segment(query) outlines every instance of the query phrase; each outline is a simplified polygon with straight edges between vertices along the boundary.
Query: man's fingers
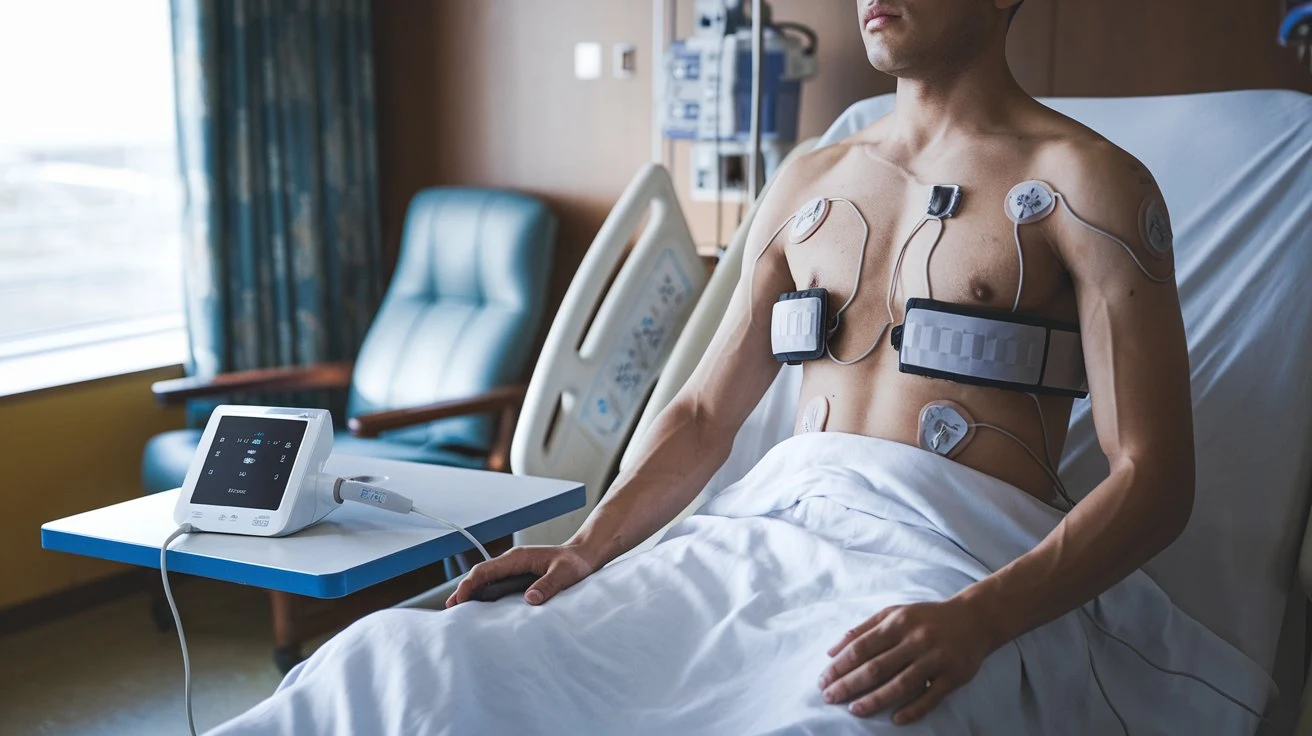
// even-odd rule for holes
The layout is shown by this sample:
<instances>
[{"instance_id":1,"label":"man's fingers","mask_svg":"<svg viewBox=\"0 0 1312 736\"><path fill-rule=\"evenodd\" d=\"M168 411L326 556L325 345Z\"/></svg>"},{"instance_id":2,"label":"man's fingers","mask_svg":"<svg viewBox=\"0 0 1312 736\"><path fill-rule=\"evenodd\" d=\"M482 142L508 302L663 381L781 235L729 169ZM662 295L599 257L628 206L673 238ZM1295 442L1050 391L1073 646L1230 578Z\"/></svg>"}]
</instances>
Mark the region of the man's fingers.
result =
<instances>
[{"instance_id":1,"label":"man's fingers","mask_svg":"<svg viewBox=\"0 0 1312 736\"><path fill-rule=\"evenodd\" d=\"M448 600L448 607L469 601L475 590L491 582L517 574L528 572L539 572L532 569L534 562L531 555L523 549L513 549L498 557L475 565L459 584L455 592Z\"/></svg>"},{"instance_id":2,"label":"man's fingers","mask_svg":"<svg viewBox=\"0 0 1312 736\"><path fill-rule=\"evenodd\" d=\"M851 641L877 626L884 619L891 609L887 608L874 616L864 621L856 627L846 632L842 640L831 648L828 652L828 656L833 657L851 642Z\"/></svg>"},{"instance_id":3,"label":"man's fingers","mask_svg":"<svg viewBox=\"0 0 1312 736\"><path fill-rule=\"evenodd\" d=\"M531 605L541 605L565 588L574 584L578 579L572 579L566 567L557 561L552 563L544 574L525 591L524 600Z\"/></svg>"},{"instance_id":4,"label":"man's fingers","mask_svg":"<svg viewBox=\"0 0 1312 736\"><path fill-rule=\"evenodd\" d=\"M932 681L929 688L909 705L899 710L893 717L893 722L897 725L904 725L912 723L924 717L940 704L945 697L955 688L945 677L938 680Z\"/></svg>"},{"instance_id":5,"label":"man's fingers","mask_svg":"<svg viewBox=\"0 0 1312 736\"><path fill-rule=\"evenodd\" d=\"M873 715L893 706L909 702L935 688L934 681L926 667L917 662L906 668L894 678L871 693L853 702L849 708L853 714L863 717ZM928 688L925 683L930 683Z\"/></svg>"},{"instance_id":6,"label":"man's fingers","mask_svg":"<svg viewBox=\"0 0 1312 736\"><path fill-rule=\"evenodd\" d=\"M832 660L820 679L820 688L826 688L866 662L879 656L901 643L892 627L885 625L878 625L849 642Z\"/></svg>"},{"instance_id":7,"label":"man's fingers","mask_svg":"<svg viewBox=\"0 0 1312 736\"><path fill-rule=\"evenodd\" d=\"M913 647L903 644L859 665L824 688L823 697L826 703L843 703L870 692L892 679L914 659Z\"/></svg>"}]
</instances>

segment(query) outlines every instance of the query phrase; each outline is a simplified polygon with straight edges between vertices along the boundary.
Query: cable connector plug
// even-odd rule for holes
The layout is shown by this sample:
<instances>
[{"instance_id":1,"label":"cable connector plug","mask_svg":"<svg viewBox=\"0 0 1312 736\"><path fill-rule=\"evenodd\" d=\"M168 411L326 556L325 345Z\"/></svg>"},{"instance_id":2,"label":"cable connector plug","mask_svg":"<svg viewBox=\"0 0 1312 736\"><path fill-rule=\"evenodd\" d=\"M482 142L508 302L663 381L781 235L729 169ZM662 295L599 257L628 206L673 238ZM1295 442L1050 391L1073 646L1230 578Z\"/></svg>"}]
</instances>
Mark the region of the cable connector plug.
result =
<instances>
[{"instance_id":1,"label":"cable connector plug","mask_svg":"<svg viewBox=\"0 0 1312 736\"><path fill-rule=\"evenodd\" d=\"M333 495L335 500L339 502L350 501L375 507L399 514L409 514L413 506L412 500L397 492L373 484L368 476L360 478L339 478L334 485Z\"/></svg>"}]
</instances>

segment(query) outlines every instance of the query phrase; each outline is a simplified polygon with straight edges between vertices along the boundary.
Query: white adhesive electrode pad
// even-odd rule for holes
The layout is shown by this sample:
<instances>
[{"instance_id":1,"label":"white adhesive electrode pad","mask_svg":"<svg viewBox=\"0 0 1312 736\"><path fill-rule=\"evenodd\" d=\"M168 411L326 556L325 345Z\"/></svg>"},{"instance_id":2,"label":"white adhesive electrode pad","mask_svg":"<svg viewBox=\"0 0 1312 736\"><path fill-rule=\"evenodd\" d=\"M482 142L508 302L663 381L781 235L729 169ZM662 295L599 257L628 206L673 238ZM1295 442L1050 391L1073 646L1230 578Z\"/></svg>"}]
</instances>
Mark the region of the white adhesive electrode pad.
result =
<instances>
[{"instance_id":1,"label":"white adhesive electrode pad","mask_svg":"<svg viewBox=\"0 0 1312 736\"><path fill-rule=\"evenodd\" d=\"M966 414L964 409L952 402L942 401L929 404L922 411L919 418L919 442L922 449L950 458L955 456L961 452L974 434L973 422Z\"/></svg>"},{"instance_id":2,"label":"white adhesive electrode pad","mask_svg":"<svg viewBox=\"0 0 1312 736\"><path fill-rule=\"evenodd\" d=\"M772 350L775 355L816 352L822 345L822 303L820 297L808 297L799 299L789 299L776 302L773 308L771 330Z\"/></svg>"},{"instance_id":3,"label":"white adhesive electrode pad","mask_svg":"<svg viewBox=\"0 0 1312 736\"><path fill-rule=\"evenodd\" d=\"M332 421L327 410L245 406L220 406L213 411L192 461L173 513L176 523L188 523L200 531L223 532L262 536L279 536L292 533L323 519L337 504L332 496L332 483L320 475L332 449Z\"/></svg>"},{"instance_id":4,"label":"white adhesive electrode pad","mask_svg":"<svg viewBox=\"0 0 1312 736\"><path fill-rule=\"evenodd\" d=\"M827 218L831 206L829 201L824 198L816 198L811 200L794 215L789 235L789 242L793 244L799 244L806 241L817 231Z\"/></svg>"},{"instance_id":5,"label":"white adhesive electrode pad","mask_svg":"<svg viewBox=\"0 0 1312 736\"><path fill-rule=\"evenodd\" d=\"M1141 235L1148 248L1149 252L1158 257L1163 257L1170 253L1173 247L1173 234L1165 207L1159 200L1151 199L1144 202L1141 213Z\"/></svg>"},{"instance_id":6,"label":"white adhesive electrode pad","mask_svg":"<svg viewBox=\"0 0 1312 736\"><path fill-rule=\"evenodd\" d=\"M1017 185L1011 189L1006 198L1004 208L1008 218L1017 224L1028 224L1042 220L1050 214L1055 207L1056 199L1050 187L1039 180L1030 180Z\"/></svg>"},{"instance_id":7,"label":"white adhesive electrode pad","mask_svg":"<svg viewBox=\"0 0 1312 736\"><path fill-rule=\"evenodd\" d=\"M804 433L823 432L827 424L829 409L829 402L825 396L819 395L808 402L803 412L800 431Z\"/></svg>"}]
</instances>

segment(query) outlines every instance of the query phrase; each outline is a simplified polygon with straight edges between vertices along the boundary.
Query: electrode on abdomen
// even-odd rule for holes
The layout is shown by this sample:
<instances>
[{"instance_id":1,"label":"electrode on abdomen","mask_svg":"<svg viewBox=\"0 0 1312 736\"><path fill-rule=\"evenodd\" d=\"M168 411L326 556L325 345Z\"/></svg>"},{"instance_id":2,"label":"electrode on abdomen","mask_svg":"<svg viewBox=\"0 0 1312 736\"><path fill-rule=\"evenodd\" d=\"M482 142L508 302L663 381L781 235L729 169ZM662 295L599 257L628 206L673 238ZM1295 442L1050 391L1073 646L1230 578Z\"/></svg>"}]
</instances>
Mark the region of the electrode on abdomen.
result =
<instances>
[{"instance_id":1,"label":"electrode on abdomen","mask_svg":"<svg viewBox=\"0 0 1312 736\"><path fill-rule=\"evenodd\" d=\"M963 407L953 401L939 400L926 405L920 412L918 430L919 445L923 449L950 458L957 456L973 440L975 423Z\"/></svg>"},{"instance_id":2,"label":"electrode on abdomen","mask_svg":"<svg viewBox=\"0 0 1312 736\"><path fill-rule=\"evenodd\" d=\"M806 406L803 412L800 431L802 433L823 432L827 424L829 409L829 403L825 396L821 395L813 398Z\"/></svg>"}]
</instances>

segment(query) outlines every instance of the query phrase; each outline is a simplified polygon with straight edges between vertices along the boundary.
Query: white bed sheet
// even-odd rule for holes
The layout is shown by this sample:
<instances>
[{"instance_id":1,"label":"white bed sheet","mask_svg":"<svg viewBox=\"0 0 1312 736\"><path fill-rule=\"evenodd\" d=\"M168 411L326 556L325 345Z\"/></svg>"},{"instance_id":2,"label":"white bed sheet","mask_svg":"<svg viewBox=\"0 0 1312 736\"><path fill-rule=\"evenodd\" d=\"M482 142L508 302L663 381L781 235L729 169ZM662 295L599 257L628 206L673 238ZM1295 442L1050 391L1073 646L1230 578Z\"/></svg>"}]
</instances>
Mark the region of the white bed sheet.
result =
<instances>
[{"instance_id":1,"label":"white bed sheet","mask_svg":"<svg viewBox=\"0 0 1312 736\"><path fill-rule=\"evenodd\" d=\"M816 680L831 660L824 654L848 629L888 606L945 599L1037 544L1060 520L1059 513L997 479L910 446L850 434L822 433L794 437L768 454L752 472L679 525L655 548L605 568L538 608L514 596L491 604L468 603L443 612L395 610L369 616L334 638L289 675L272 697L212 734L566 734L883 734L909 736L979 733L1090 736L1121 733L1120 718L1136 733L1252 733L1272 682L1254 662L1177 609L1147 576L1136 573L1089 604L1002 646L985 660L978 674L920 723L893 727L887 711L865 720L824 702Z\"/></svg>"},{"instance_id":2,"label":"white bed sheet","mask_svg":"<svg viewBox=\"0 0 1312 736\"><path fill-rule=\"evenodd\" d=\"M1280 630L1305 521L1312 476L1312 225L1312 96L1286 91L1245 91L1184 96L1111 99L1048 99L1044 103L1090 126L1143 161L1157 178L1169 206L1176 235L1177 278L1189 342L1197 456L1197 492L1193 516L1183 537L1144 568L1183 610L1237 647L1269 672L1273 670ZM791 434L802 369L786 367L737 436L731 457L707 488L707 497L745 475L768 449ZM1081 497L1107 475L1107 463L1097 444L1087 400L1076 403L1060 474L1074 494ZM821 145L839 141L891 111L894 99L887 95L856 103L834 123Z\"/></svg>"}]
</instances>

